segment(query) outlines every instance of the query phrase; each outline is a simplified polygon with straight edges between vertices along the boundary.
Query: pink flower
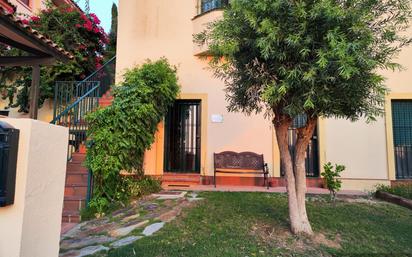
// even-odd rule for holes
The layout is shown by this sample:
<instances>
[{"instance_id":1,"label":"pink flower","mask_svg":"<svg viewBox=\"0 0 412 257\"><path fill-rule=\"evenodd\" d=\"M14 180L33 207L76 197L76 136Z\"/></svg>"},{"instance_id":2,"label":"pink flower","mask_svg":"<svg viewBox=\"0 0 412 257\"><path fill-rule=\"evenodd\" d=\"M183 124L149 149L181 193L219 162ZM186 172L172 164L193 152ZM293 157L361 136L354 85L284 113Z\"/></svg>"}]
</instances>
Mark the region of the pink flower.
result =
<instances>
[{"instance_id":1,"label":"pink flower","mask_svg":"<svg viewBox=\"0 0 412 257\"><path fill-rule=\"evenodd\" d=\"M83 25L83 26L86 30L91 31L93 30L93 25L91 21L86 21Z\"/></svg>"},{"instance_id":2,"label":"pink flower","mask_svg":"<svg viewBox=\"0 0 412 257\"><path fill-rule=\"evenodd\" d=\"M95 24L100 24L101 21L100 20L97 16L96 14L92 13L91 12L90 16L93 20Z\"/></svg>"},{"instance_id":3,"label":"pink flower","mask_svg":"<svg viewBox=\"0 0 412 257\"><path fill-rule=\"evenodd\" d=\"M76 24L75 27L78 28L83 27L79 24Z\"/></svg>"},{"instance_id":4,"label":"pink flower","mask_svg":"<svg viewBox=\"0 0 412 257\"><path fill-rule=\"evenodd\" d=\"M40 17L36 16L33 16L30 18L32 22L39 22L40 21Z\"/></svg>"},{"instance_id":5,"label":"pink flower","mask_svg":"<svg viewBox=\"0 0 412 257\"><path fill-rule=\"evenodd\" d=\"M98 29L96 26L93 30L93 32L97 34L100 33L99 27Z\"/></svg>"},{"instance_id":6,"label":"pink flower","mask_svg":"<svg viewBox=\"0 0 412 257\"><path fill-rule=\"evenodd\" d=\"M82 19L87 22L88 20L89 22L89 20L85 14L83 12L81 15L81 19Z\"/></svg>"},{"instance_id":7,"label":"pink flower","mask_svg":"<svg viewBox=\"0 0 412 257\"><path fill-rule=\"evenodd\" d=\"M28 25L29 23L30 22L26 19L22 19L21 22L24 24Z\"/></svg>"}]
</instances>

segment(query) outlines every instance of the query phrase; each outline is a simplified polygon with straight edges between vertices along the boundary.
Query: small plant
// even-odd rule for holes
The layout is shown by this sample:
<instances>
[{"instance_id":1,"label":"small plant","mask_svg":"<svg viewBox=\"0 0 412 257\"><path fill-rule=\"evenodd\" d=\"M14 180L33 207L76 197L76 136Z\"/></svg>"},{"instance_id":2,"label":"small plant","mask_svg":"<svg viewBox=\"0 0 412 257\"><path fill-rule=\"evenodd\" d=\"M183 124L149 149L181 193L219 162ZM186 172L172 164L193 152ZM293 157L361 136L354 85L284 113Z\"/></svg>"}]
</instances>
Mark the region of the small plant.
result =
<instances>
[{"instance_id":1,"label":"small plant","mask_svg":"<svg viewBox=\"0 0 412 257\"><path fill-rule=\"evenodd\" d=\"M347 168L343 165L335 164L335 166L334 166L329 162L324 165L324 170L321 174L324 178L332 200L336 200L336 195L337 193L341 188L342 181L338 178L340 178L340 173L344 171Z\"/></svg>"}]
</instances>

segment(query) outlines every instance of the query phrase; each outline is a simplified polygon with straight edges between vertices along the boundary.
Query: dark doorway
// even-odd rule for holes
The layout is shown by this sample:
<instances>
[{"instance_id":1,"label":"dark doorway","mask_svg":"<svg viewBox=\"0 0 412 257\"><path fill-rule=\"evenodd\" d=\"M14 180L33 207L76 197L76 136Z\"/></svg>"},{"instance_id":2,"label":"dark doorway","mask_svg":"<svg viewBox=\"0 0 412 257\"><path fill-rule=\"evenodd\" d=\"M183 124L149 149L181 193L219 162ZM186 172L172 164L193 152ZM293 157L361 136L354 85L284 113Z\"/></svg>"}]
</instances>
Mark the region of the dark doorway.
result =
<instances>
[{"instance_id":1,"label":"dark doorway","mask_svg":"<svg viewBox=\"0 0 412 257\"><path fill-rule=\"evenodd\" d=\"M165 162L164 164L166 172L187 173L200 173L201 132L201 104L200 100L177 100L169 110L165 122Z\"/></svg>"},{"instance_id":2,"label":"dark doorway","mask_svg":"<svg viewBox=\"0 0 412 257\"><path fill-rule=\"evenodd\" d=\"M318 141L318 132L316 127L313 134L313 135L309 143L306 153L305 163L306 175L307 177L316 178L320 176L319 160ZM306 116L300 115L294 119L293 124L289 130L289 135L288 139L289 143L289 148L293 159L294 156L294 149L296 144L297 138L296 128L303 126L306 122ZM284 177L284 173L282 169L281 174Z\"/></svg>"},{"instance_id":3,"label":"dark doorway","mask_svg":"<svg viewBox=\"0 0 412 257\"><path fill-rule=\"evenodd\" d=\"M392 103L392 116L393 128L394 150L396 170L396 179L412 179L412 101L408 100L393 100Z\"/></svg>"}]
</instances>

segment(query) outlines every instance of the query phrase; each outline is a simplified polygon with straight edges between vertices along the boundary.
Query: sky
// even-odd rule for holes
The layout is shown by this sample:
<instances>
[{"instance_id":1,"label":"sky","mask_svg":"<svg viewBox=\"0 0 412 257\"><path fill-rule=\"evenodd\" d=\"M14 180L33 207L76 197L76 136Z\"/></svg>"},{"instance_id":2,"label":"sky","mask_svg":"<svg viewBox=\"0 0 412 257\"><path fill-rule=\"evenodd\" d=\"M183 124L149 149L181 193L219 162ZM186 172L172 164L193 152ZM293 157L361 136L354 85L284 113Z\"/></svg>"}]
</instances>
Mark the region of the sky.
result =
<instances>
[{"instance_id":1,"label":"sky","mask_svg":"<svg viewBox=\"0 0 412 257\"><path fill-rule=\"evenodd\" d=\"M111 8L113 3L117 4L118 6L118 0L89 0L90 2L90 11L91 13L95 13L99 18L101 20L101 24L103 28L104 28L106 33L110 33L111 21ZM83 10L85 6L85 0L80 0L79 2L78 0L78 4Z\"/></svg>"}]
</instances>

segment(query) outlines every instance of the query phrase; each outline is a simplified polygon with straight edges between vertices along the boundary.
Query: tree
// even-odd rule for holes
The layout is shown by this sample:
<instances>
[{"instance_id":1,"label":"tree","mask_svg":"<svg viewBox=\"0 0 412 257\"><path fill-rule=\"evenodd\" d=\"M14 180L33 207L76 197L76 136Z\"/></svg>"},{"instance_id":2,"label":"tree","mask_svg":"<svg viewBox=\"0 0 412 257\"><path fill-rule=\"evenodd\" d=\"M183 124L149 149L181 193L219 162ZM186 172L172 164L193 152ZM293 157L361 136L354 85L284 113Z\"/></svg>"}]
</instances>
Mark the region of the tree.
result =
<instances>
[{"instance_id":1,"label":"tree","mask_svg":"<svg viewBox=\"0 0 412 257\"><path fill-rule=\"evenodd\" d=\"M113 3L111 11L112 16L111 25L111 29L109 35L109 43L107 49L107 58L109 59L116 55L117 39L118 16L118 9L116 4L114 3Z\"/></svg>"},{"instance_id":2,"label":"tree","mask_svg":"<svg viewBox=\"0 0 412 257\"><path fill-rule=\"evenodd\" d=\"M384 78L378 71L382 69L397 69L401 66L392 61L403 47L410 43L410 39L402 34L407 28L411 17L411 9L409 0L255 0L232 0L230 5L224 12L223 19L211 23L205 31L193 37L198 44L209 44L210 64L216 76L224 80L229 111L249 114L263 112L271 119L275 129L281 158L281 165L287 181L288 200L291 231L296 234L313 234L306 210L305 199L306 190L305 153L319 117L345 118L354 121L362 117L373 120L383 112L384 97L387 91ZM288 130L296 116L303 116L307 122L297 129L297 139L293 156L288 146Z\"/></svg>"}]
</instances>

